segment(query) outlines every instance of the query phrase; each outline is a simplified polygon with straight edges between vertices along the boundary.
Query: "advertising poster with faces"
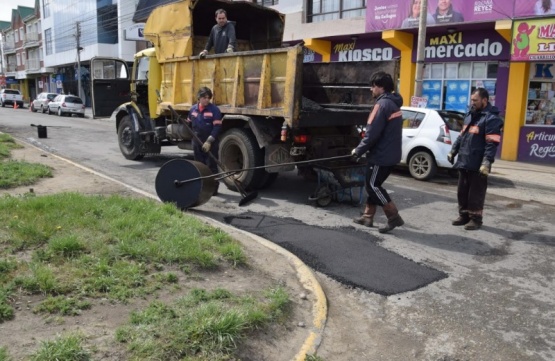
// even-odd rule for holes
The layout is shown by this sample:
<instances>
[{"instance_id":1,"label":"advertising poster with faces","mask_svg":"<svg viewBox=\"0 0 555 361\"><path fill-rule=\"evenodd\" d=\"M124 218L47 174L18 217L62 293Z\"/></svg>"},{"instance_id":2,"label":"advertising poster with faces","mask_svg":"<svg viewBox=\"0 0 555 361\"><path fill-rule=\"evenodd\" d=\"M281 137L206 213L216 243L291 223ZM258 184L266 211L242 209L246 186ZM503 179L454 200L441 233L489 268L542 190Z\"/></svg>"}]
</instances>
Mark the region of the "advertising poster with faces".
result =
<instances>
[{"instance_id":1,"label":"advertising poster with faces","mask_svg":"<svg viewBox=\"0 0 555 361\"><path fill-rule=\"evenodd\" d=\"M427 26L431 26L454 23L488 21L512 18L514 11L513 6L517 7L520 13L533 13L536 6L536 0L517 1L513 0L428 0ZM374 0L368 4L366 12L366 32L381 30L418 27L421 0L400 0L396 1L386 0Z\"/></svg>"}]
</instances>

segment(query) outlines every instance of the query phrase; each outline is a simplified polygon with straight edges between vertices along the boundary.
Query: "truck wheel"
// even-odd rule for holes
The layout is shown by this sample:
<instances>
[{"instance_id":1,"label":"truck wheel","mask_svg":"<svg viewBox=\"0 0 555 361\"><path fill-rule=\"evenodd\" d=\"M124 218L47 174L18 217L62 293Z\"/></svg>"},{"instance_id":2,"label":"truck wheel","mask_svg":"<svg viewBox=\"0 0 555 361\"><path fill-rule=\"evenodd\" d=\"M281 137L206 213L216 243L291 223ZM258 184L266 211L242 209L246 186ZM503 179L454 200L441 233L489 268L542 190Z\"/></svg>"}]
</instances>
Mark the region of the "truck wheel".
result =
<instances>
[{"instance_id":1,"label":"truck wheel","mask_svg":"<svg viewBox=\"0 0 555 361\"><path fill-rule=\"evenodd\" d=\"M437 170L437 166L435 160L433 156L430 152L426 151L418 151L411 156L408 165L411 176L418 180L425 181L431 179L436 174Z\"/></svg>"},{"instance_id":2,"label":"truck wheel","mask_svg":"<svg viewBox=\"0 0 555 361\"><path fill-rule=\"evenodd\" d=\"M262 166L264 161L263 152L260 151L254 134L249 129L239 129L235 128L228 131L223 135L220 142L219 159L226 171L252 168ZM248 170L234 175L246 190L256 189L260 184L265 172L264 168L255 170ZM230 176L223 179L223 180L228 189L237 191L234 183Z\"/></svg>"},{"instance_id":3,"label":"truck wheel","mask_svg":"<svg viewBox=\"0 0 555 361\"><path fill-rule=\"evenodd\" d=\"M118 128L118 141L120 150L126 159L131 160L141 160L145 155L140 153L140 143L139 134L133 130L132 122L130 116L126 114L122 119Z\"/></svg>"}]
</instances>

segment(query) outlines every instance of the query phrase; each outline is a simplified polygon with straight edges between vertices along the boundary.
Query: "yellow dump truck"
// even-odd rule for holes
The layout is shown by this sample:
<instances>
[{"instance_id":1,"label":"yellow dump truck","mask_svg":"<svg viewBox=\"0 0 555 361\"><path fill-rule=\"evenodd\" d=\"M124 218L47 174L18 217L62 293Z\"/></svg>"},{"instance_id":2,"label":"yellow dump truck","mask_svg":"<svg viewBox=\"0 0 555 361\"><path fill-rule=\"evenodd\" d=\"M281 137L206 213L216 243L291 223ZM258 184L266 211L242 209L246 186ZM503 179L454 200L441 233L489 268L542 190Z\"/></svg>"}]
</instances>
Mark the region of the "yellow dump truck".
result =
<instances>
[{"instance_id":1,"label":"yellow dump truck","mask_svg":"<svg viewBox=\"0 0 555 361\"><path fill-rule=\"evenodd\" d=\"M184 0L154 8L144 27L144 36L155 46L136 53L130 80L131 101L120 105L112 115L115 121L120 149L127 159L138 160L150 155L159 154L164 145L176 145L182 149L192 149L190 132L170 111L170 106L184 119L195 102L198 89L203 86L211 88L214 94L212 102L220 108L223 118L219 155L220 160L227 170L255 168L238 174L238 179L246 189L264 188L273 183L279 172L293 169L291 165L280 167L274 165L348 154L358 144L360 137L355 126L365 124L373 102L368 84L370 75L377 70L383 70L396 74L396 62L350 63L303 63L303 43L284 47L282 40L286 16L274 10L245 1L211 0ZM93 108L110 107L116 99L110 93L125 94L123 82L127 76L124 62L104 59L92 62ZM225 9L229 20L235 22L238 44L236 52L216 55L198 56L206 44L210 30L215 23L214 14L219 7ZM231 190L236 184L228 178L223 180ZM309 165L299 170L311 170Z\"/></svg>"}]
</instances>

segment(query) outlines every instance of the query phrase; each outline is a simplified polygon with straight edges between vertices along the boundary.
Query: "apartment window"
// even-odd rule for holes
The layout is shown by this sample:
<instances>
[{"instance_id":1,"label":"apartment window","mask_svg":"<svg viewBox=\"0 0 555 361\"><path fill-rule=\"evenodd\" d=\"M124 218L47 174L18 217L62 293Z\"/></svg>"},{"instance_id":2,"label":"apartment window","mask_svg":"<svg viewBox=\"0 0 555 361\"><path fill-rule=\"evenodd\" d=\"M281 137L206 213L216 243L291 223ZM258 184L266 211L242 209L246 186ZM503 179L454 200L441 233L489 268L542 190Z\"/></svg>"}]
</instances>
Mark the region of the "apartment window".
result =
<instances>
[{"instance_id":1,"label":"apartment window","mask_svg":"<svg viewBox=\"0 0 555 361\"><path fill-rule=\"evenodd\" d=\"M50 17L50 0L43 0L43 17L46 18Z\"/></svg>"},{"instance_id":2,"label":"apartment window","mask_svg":"<svg viewBox=\"0 0 555 361\"><path fill-rule=\"evenodd\" d=\"M16 56L16 65L19 66L21 65L21 58L20 53L17 53Z\"/></svg>"},{"instance_id":3,"label":"apartment window","mask_svg":"<svg viewBox=\"0 0 555 361\"><path fill-rule=\"evenodd\" d=\"M43 49L41 46L39 49L39 60L42 61L43 61Z\"/></svg>"},{"instance_id":4,"label":"apartment window","mask_svg":"<svg viewBox=\"0 0 555 361\"><path fill-rule=\"evenodd\" d=\"M264 6L269 6L278 5L279 1L277 0L256 0L255 3Z\"/></svg>"},{"instance_id":5,"label":"apartment window","mask_svg":"<svg viewBox=\"0 0 555 361\"><path fill-rule=\"evenodd\" d=\"M19 35L18 31L14 31L14 39L15 43L19 42Z\"/></svg>"},{"instance_id":6,"label":"apartment window","mask_svg":"<svg viewBox=\"0 0 555 361\"><path fill-rule=\"evenodd\" d=\"M46 29L44 34L45 36L44 42L46 55L50 55L53 53L52 50L53 45L52 42L52 36L51 29Z\"/></svg>"},{"instance_id":7,"label":"apartment window","mask_svg":"<svg viewBox=\"0 0 555 361\"><path fill-rule=\"evenodd\" d=\"M307 22L317 22L329 20L350 18L357 17L364 17L366 10L366 0L308 0L308 7Z\"/></svg>"},{"instance_id":8,"label":"apartment window","mask_svg":"<svg viewBox=\"0 0 555 361\"><path fill-rule=\"evenodd\" d=\"M23 27L20 27L19 32L21 42L22 41L26 40L25 39L25 32Z\"/></svg>"}]
</instances>

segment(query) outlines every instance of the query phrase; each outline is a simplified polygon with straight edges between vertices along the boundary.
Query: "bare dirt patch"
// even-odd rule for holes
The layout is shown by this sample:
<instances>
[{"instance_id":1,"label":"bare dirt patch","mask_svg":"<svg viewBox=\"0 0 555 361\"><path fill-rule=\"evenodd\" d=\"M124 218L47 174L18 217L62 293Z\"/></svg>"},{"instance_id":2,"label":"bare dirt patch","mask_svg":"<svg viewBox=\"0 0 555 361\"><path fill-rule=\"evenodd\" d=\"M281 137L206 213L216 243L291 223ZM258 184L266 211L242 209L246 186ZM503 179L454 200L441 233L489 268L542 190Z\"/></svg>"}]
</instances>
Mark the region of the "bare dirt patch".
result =
<instances>
[{"instance_id":1,"label":"bare dirt patch","mask_svg":"<svg viewBox=\"0 0 555 361\"><path fill-rule=\"evenodd\" d=\"M44 341L66 333L80 331L85 337L87 346L96 360L127 360L125 347L115 341L114 330L128 320L130 312L141 308L154 299L169 302L184 295L192 288L202 288L206 289L225 288L236 294L256 292L279 284L287 290L292 301L291 315L286 322L254 333L240 345L236 356L242 360L292 360L305 343L313 323L313 304L315 297L301 283L295 269L285 257L276 253L243 234L232 232L232 236L240 241L244 246L249 266L242 268L227 267L214 272L198 272L186 275L181 272L178 287L166 289L147 299L136 299L128 304L115 303L104 299L92 299L92 309L84 311L78 316L46 316L35 314L32 309L43 299L39 296L23 296L13 300L16 310L14 320L0 324L0 346L6 347L14 360L24 360ZM25 144L25 148L12 151L12 158L47 165L53 169L53 178L43 179L34 185L4 190L0 190L0 196L9 195L16 196L31 192L38 196L62 192L76 192L92 195L119 195L133 197L142 197L126 187L80 168L55 156Z\"/></svg>"}]
</instances>

